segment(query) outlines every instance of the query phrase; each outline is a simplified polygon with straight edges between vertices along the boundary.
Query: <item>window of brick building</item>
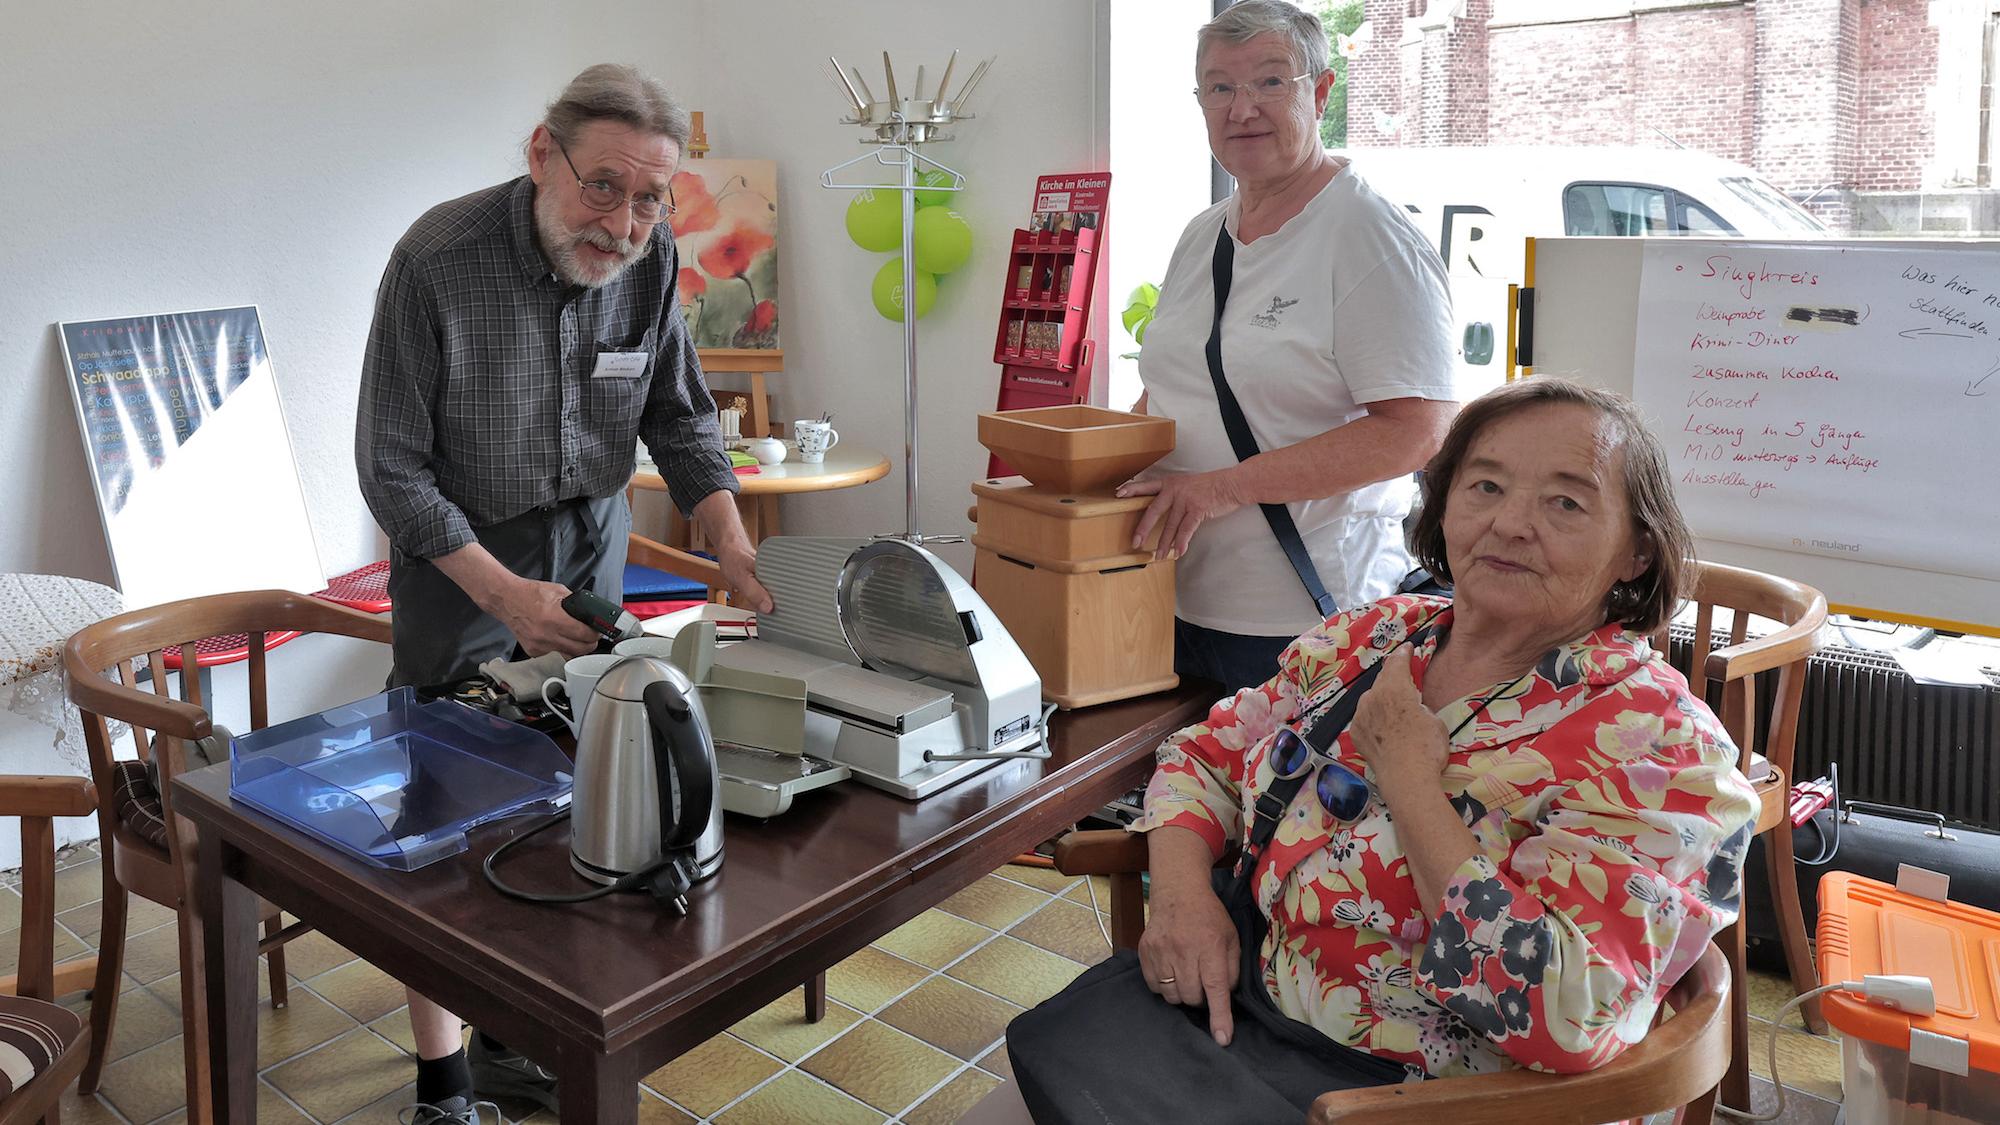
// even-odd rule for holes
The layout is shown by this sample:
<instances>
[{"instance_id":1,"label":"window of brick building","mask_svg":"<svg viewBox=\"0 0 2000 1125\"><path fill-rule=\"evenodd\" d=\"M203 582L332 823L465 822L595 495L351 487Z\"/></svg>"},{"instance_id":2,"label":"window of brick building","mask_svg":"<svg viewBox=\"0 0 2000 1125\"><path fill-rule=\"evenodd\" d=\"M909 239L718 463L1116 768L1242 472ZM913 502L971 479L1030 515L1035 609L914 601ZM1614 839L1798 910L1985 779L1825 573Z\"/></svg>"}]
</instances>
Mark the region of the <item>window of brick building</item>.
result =
<instances>
[{"instance_id":1,"label":"window of brick building","mask_svg":"<svg viewBox=\"0 0 2000 1125\"><path fill-rule=\"evenodd\" d=\"M1565 150L1564 161L1580 149L1645 153L1658 165L1687 164L1688 174L1595 170L1604 183L1639 174L1672 190L1693 187L1706 214L1668 209L1665 225L1674 233L1697 234L1732 228L1747 238L1839 234L1993 236L2000 233L2000 184L1994 183L1993 89L2000 79L2000 2L1987 0L1358 0L1369 30L1366 49L1344 60L1342 119L1327 125L1328 142L1359 149L1517 147ZM1294 0L1332 23L1357 5L1339 0ZM1618 211L1617 226L1647 228L1645 211ZM1751 185L1742 191L1716 189L1718 175Z\"/></svg>"}]
</instances>

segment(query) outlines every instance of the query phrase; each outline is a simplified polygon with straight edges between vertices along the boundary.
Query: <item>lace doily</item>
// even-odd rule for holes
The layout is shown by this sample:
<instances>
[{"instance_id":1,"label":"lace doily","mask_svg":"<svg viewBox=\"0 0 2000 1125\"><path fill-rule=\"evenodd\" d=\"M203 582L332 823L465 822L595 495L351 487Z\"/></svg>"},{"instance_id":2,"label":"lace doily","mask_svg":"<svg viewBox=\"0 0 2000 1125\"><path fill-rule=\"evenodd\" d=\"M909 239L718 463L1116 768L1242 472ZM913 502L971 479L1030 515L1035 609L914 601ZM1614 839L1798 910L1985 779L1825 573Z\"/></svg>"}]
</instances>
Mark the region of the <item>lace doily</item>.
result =
<instances>
[{"instance_id":1,"label":"lace doily","mask_svg":"<svg viewBox=\"0 0 2000 1125\"><path fill-rule=\"evenodd\" d=\"M0 574L0 707L51 729L54 746L64 763L81 776L90 772L80 717L66 700L60 666L61 648L77 630L123 611L119 591L100 584L70 577L26 574Z\"/></svg>"}]
</instances>

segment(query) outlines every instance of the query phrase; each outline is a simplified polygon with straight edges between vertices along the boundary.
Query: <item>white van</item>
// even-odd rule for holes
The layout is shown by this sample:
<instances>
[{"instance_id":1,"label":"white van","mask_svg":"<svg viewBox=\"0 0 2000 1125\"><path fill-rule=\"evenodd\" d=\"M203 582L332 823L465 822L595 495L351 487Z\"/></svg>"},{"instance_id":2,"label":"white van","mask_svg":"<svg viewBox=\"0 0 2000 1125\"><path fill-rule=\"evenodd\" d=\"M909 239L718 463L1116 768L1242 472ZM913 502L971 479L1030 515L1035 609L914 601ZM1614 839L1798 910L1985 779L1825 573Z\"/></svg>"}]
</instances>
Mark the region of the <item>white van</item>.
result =
<instances>
[{"instance_id":1,"label":"white van","mask_svg":"<svg viewBox=\"0 0 2000 1125\"><path fill-rule=\"evenodd\" d=\"M1450 273L1461 338L1461 387L1476 395L1504 379L1506 285L1524 283L1524 238L1570 236L1689 236L1796 239L1825 236L1825 226L1745 165L1692 150L1606 147L1442 146L1331 150L1347 160L1380 195L1405 207L1437 248Z\"/></svg>"}]
</instances>

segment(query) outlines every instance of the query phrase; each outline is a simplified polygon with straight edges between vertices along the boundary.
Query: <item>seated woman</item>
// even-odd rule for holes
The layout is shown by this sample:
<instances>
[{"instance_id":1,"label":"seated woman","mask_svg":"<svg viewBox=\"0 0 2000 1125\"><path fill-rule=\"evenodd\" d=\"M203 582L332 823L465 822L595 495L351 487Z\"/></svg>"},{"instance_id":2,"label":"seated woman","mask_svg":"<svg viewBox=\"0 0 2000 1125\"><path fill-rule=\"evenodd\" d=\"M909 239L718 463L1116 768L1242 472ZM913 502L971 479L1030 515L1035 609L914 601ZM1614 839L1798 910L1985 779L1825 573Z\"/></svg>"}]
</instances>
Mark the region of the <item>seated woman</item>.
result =
<instances>
[{"instance_id":1,"label":"seated woman","mask_svg":"<svg viewBox=\"0 0 2000 1125\"><path fill-rule=\"evenodd\" d=\"M1689 543L1659 445L1626 399L1546 376L1490 392L1462 411L1428 470L1413 544L1420 562L1456 584L1452 600L1399 595L1332 617L1286 649L1276 678L1231 697L1162 745L1137 831L1148 833L1152 912L1139 948L1097 966L1008 1031L1021 1092L1038 1121L1069 1119L1065 1105L1119 1105L1113 1120L1259 1120L1251 1105L1274 1094L1302 1111L1324 1090L1518 1067L1569 1073L1603 1065L1645 1034L1664 995L1738 911L1739 875L1756 803L1724 728L1644 635L1668 621L1680 599ZM1210 874L1232 844L1252 853L1241 882ZM1102 1066L1107 1032L1124 1067ZM1241 895L1233 915L1215 885Z\"/></svg>"}]
</instances>

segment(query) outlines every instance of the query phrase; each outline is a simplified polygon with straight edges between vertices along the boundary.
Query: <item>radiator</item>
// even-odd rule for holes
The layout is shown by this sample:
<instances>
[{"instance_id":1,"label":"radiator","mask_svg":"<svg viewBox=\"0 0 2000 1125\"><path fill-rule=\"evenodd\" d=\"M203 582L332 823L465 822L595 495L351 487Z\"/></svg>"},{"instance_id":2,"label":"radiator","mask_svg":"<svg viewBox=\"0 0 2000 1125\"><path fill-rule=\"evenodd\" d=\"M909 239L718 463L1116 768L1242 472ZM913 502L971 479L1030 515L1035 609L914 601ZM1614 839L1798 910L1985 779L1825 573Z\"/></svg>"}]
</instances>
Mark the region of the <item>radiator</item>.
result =
<instances>
[{"instance_id":1,"label":"radiator","mask_svg":"<svg viewBox=\"0 0 2000 1125\"><path fill-rule=\"evenodd\" d=\"M1871 801L1937 812L1950 819L2000 831L2000 687L1977 688L1923 685L1913 682L1890 655L1836 645L1814 655L1807 664L1793 775L1805 780L1826 774L1829 763L1838 763L1842 799ZM1690 657L1692 630L1675 627L1670 638L1670 660L1685 673ZM1759 675L1757 729L1766 728L1776 684L1775 672ZM1726 636L1717 635L1716 647L1728 644Z\"/></svg>"}]
</instances>

